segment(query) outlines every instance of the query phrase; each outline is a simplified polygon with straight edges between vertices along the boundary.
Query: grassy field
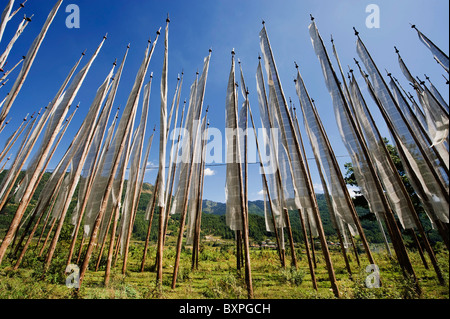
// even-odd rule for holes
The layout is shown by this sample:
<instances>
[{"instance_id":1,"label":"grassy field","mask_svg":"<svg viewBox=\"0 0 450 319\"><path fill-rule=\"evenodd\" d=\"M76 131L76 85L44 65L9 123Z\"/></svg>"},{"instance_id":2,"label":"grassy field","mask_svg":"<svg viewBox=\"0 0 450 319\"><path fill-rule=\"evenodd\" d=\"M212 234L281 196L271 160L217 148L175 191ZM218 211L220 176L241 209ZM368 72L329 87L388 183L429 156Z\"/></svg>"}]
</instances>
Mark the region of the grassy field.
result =
<instances>
[{"instance_id":1,"label":"grassy field","mask_svg":"<svg viewBox=\"0 0 450 319\"><path fill-rule=\"evenodd\" d=\"M104 266L102 262L98 271L94 271L97 255L93 256L90 268L77 295L74 289L66 287L65 260L66 246L60 245L49 272L42 273L43 258L35 256L31 249L18 270L12 270L12 259L6 259L0 269L0 299L70 299L74 298L91 299L247 299L243 272L237 273L234 246L232 242L221 241L220 245L211 241L202 242L198 270L191 271L191 250L189 246L182 250L177 288L171 289L175 247L174 243L169 241L164 253L163 274L163 284L157 287L154 266L156 251L154 246L149 248L146 266L144 272L139 272L144 242L135 241L131 244L126 274L122 275L122 260L120 255L113 270L109 287L103 286ZM395 259L390 258L383 249L372 253L380 270L382 286L378 288L367 288L364 281L369 274L364 271L369 262L363 253L359 254L361 266L357 264L355 256L349 253L352 276L347 273L342 255L336 246L331 249L333 263L342 299L449 299L449 259L448 250L437 246L436 253L447 284L441 286L428 259L429 269L425 269L417 252L409 250L409 255L420 283L422 292L420 296L415 290L412 281L404 277L400 268ZM313 290L305 251L300 248L296 249L298 268L281 268L276 250L251 248L251 264L255 299L334 299L324 260L320 250L316 250L316 274L318 291Z\"/></svg>"}]
</instances>

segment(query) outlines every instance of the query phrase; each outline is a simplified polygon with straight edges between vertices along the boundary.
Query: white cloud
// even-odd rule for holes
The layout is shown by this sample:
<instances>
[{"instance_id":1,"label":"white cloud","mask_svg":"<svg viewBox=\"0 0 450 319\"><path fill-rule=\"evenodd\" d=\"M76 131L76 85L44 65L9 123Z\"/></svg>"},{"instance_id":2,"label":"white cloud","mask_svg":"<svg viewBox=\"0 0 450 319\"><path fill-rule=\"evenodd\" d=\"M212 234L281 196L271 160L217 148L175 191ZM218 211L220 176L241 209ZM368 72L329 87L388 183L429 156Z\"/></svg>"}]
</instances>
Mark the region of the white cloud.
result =
<instances>
[{"instance_id":1,"label":"white cloud","mask_svg":"<svg viewBox=\"0 0 450 319\"><path fill-rule=\"evenodd\" d=\"M152 162L153 161L149 161L146 163L146 167L156 167L159 165Z\"/></svg>"},{"instance_id":2,"label":"white cloud","mask_svg":"<svg viewBox=\"0 0 450 319\"><path fill-rule=\"evenodd\" d=\"M215 175L215 171L209 168L206 168L204 171L204 175L207 176L211 176Z\"/></svg>"},{"instance_id":3,"label":"white cloud","mask_svg":"<svg viewBox=\"0 0 450 319\"><path fill-rule=\"evenodd\" d=\"M359 187L355 186L347 185L347 187L350 197L353 198L358 195L354 192L356 191L360 191Z\"/></svg>"},{"instance_id":4,"label":"white cloud","mask_svg":"<svg viewBox=\"0 0 450 319\"><path fill-rule=\"evenodd\" d=\"M258 193L259 196L263 196L264 194L264 190L260 190Z\"/></svg>"},{"instance_id":5,"label":"white cloud","mask_svg":"<svg viewBox=\"0 0 450 319\"><path fill-rule=\"evenodd\" d=\"M320 183L314 183L313 186L315 192L318 193L324 193L323 185Z\"/></svg>"}]
</instances>

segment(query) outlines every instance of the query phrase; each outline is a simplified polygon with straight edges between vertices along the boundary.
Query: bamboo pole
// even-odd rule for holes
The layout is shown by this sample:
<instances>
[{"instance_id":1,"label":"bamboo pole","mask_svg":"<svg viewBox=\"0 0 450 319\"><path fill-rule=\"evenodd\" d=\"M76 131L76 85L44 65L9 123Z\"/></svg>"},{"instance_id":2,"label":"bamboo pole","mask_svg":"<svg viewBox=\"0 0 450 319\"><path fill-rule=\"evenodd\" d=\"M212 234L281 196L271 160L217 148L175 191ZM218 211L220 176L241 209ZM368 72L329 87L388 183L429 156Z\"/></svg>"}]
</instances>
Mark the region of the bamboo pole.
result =
<instances>
[{"instance_id":1,"label":"bamboo pole","mask_svg":"<svg viewBox=\"0 0 450 319\"><path fill-rule=\"evenodd\" d=\"M244 185L247 181L243 181L242 171L240 165L238 165L238 169L239 173L238 176L240 188L241 207L242 221L242 230L244 251L245 269L245 277L247 289L248 297L249 299L253 299L253 293L252 278L251 271L249 246L248 221L248 203L245 202ZM235 90L233 95L234 105L234 115L235 123L238 123L238 114L237 95ZM239 161L241 160L239 142L240 141L238 129L236 137L236 142L235 144ZM234 56L235 54L233 49L232 54L232 64L234 69Z\"/></svg>"},{"instance_id":2,"label":"bamboo pole","mask_svg":"<svg viewBox=\"0 0 450 319\"><path fill-rule=\"evenodd\" d=\"M57 218L55 216L52 220L51 226L46 236L45 240L41 249L38 256L40 257L42 254L46 246L48 240L53 230L53 228L56 222ZM56 203L56 198L55 201Z\"/></svg>"},{"instance_id":3,"label":"bamboo pole","mask_svg":"<svg viewBox=\"0 0 450 319\"><path fill-rule=\"evenodd\" d=\"M315 245L313 236L310 223L309 215L306 215L307 218L306 219L308 227L309 234L310 236L311 248L312 258L314 266L314 268L317 268L317 266L315 254Z\"/></svg>"},{"instance_id":4,"label":"bamboo pole","mask_svg":"<svg viewBox=\"0 0 450 319\"><path fill-rule=\"evenodd\" d=\"M113 227L111 231L110 243L109 248L106 267L105 272L104 281L104 285L108 287L109 281L111 268L112 258L114 243L115 236L117 229L117 225L120 211L122 194L123 190L125 176L127 165L131 150L131 146L130 148L123 150L126 152L125 156L125 160L123 164L120 168L122 171L118 171L120 180L119 188L117 194L117 200L115 204L111 213L110 220L114 216ZM126 253L124 259L124 266L125 268L126 262ZM125 274L124 268L123 267L122 273ZM107 232L106 232L104 240L107 236ZM120 241L118 240L118 246ZM117 246L117 250L120 248Z\"/></svg>"},{"instance_id":5,"label":"bamboo pole","mask_svg":"<svg viewBox=\"0 0 450 319\"><path fill-rule=\"evenodd\" d=\"M104 281L104 286L108 288L110 277L111 269L114 250L114 243L117 227L119 216L120 211L119 206L119 201L118 201L115 206L111 215L112 216L114 215L113 223L110 236L110 240L105 270ZM120 240L120 233L117 239L117 246L116 251L118 251L119 247L118 247ZM106 239L106 234L105 237Z\"/></svg>"},{"instance_id":6,"label":"bamboo pole","mask_svg":"<svg viewBox=\"0 0 450 319\"><path fill-rule=\"evenodd\" d=\"M414 230L413 229L409 229L409 233L413 239L414 242L418 251L423 264L425 268L425 269L429 269L427 262L423 253L423 251L418 239L416 235Z\"/></svg>"},{"instance_id":7,"label":"bamboo pole","mask_svg":"<svg viewBox=\"0 0 450 319\"><path fill-rule=\"evenodd\" d=\"M128 106L132 107L130 114L133 115L129 117L125 123L125 135L120 144L115 158L111 169L111 173L108 179L107 185L100 208L99 207L99 212L95 221L91 236L83 263L80 272L79 283L80 287L87 269L97 234L106 209L108 199L110 195L112 190L112 186L119 163L119 155L123 152L125 145L125 140L130 133L132 125L134 121L134 117L137 104L136 102ZM152 46L148 55L146 50L146 56L141 67L144 66L144 73L146 72L152 53L160 32L158 30L156 39ZM143 80L142 76L138 84L135 80L135 86L138 85L140 92ZM149 44L150 46L150 39Z\"/></svg>"},{"instance_id":8,"label":"bamboo pole","mask_svg":"<svg viewBox=\"0 0 450 319\"><path fill-rule=\"evenodd\" d=\"M379 194L385 209L384 214L386 222L390 224L391 236L398 259L404 270L406 270L410 276L412 276L415 282L416 291L420 293L420 288L418 284L417 278L414 271L411 263L407 254L407 252L402 240L401 235L394 218L392 210L390 208L377 176L375 172L373 164L371 159L368 153L367 147L365 143L363 143L362 138L359 131L355 129L356 135L362 147L366 161L367 161L369 170L374 179L378 194ZM353 124L354 120L351 114L347 108L347 113L349 114L350 122ZM356 125L352 124L353 127Z\"/></svg>"},{"instance_id":9,"label":"bamboo pole","mask_svg":"<svg viewBox=\"0 0 450 319\"><path fill-rule=\"evenodd\" d=\"M419 219L416 211L410 199L406 189L398 174L394 174L394 178L397 178L401 186L401 190L407 200L409 209L414 220L415 224L424 240L425 247L435 269L437 275L440 282L443 283L443 278L432 249L428 241L426 236L422 225ZM393 137L399 153L402 154L402 158L406 158L400 141L394 130L393 125L379 101L376 98L375 101L382 114ZM367 84L369 89L372 93L374 97L375 95L373 89L367 77L363 75L361 68L358 62L355 60L356 63ZM387 154L388 162L392 169L396 170L395 166L390 157L385 144L382 142L384 152ZM417 176L413 173L413 176L409 177L416 181L413 183L419 188L421 184L417 180ZM411 168L408 161L404 161L404 165L409 167L408 172L414 172ZM421 192L421 198L427 198L422 188L418 191ZM377 135L380 140L381 136L376 128ZM368 114L373 123L373 119L369 111ZM367 105L366 108L367 111Z\"/></svg>"},{"instance_id":10,"label":"bamboo pole","mask_svg":"<svg viewBox=\"0 0 450 319\"><path fill-rule=\"evenodd\" d=\"M112 219L115 212L115 209L113 209L113 210L109 217L108 222L107 230L101 244L100 248L100 252L99 252L95 269L96 273L97 272L102 258L103 252L105 246L106 240L108 236L106 235L109 233L109 229L111 228Z\"/></svg>"},{"instance_id":11,"label":"bamboo pole","mask_svg":"<svg viewBox=\"0 0 450 319\"><path fill-rule=\"evenodd\" d=\"M340 185L344 192L345 199L349 208L354 222L360 236L362 242L364 246L366 254L371 264L375 264L375 262L372 255L366 238L352 201L346 187L345 182L341 174L337 174ZM327 148L331 158L334 169L338 172L340 172L339 166L337 162L336 157L327 136L314 104L312 104L313 106L312 110L322 135L324 137L325 145ZM345 98L342 91L338 85L339 91L344 102L344 107L350 119L351 124L357 137L360 144L362 147L364 153L365 149L360 136L358 128L353 120L349 106L345 101ZM336 83L339 83L337 79L336 75L333 70L333 73ZM332 62L328 61L330 65L330 67Z\"/></svg>"},{"instance_id":12,"label":"bamboo pole","mask_svg":"<svg viewBox=\"0 0 450 319\"><path fill-rule=\"evenodd\" d=\"M262 174L263 178L263 182L267 191L268 200L270 208L272 220L272 222L274 226L274 231L277 243L277 249L282 267L284 267L285 263L284 262L284 258L282 257L281 250L280 241L278 231L276 225L275 217L273 213L273 204L271 196L269 190L269 188L265 171L264 166L262 162L261 150L260 149L258 140L256 130L250 105L248 105L248 108L251 121L254 133L256 145L258 153L260 164L260 170Z\"/></svg>"},{"instance_id":13,"label":"bamboo pole","mask_svg":"<svg viewBox=\"0 0 450 319\"><path fill-rule=\"evenodd\" d=\"M151 228L153 219L155 204L156 206L156 196L158 191L159 185L159 174L158 172L157 178L155 184L153 195L153 199L150 208L150 212L148 228L146 236L145 244L144 245L143 256L141 264L141 268L140 271L143 272L144 270L146 256L147 254L148 246L150 238Z\"/></svg>"},{"instance_id":14,"label":"bamboo pole","mask_svg":"<svg viewBox=\"0 0 450 319\"><path fill-rule=\"evenodd\" d=\"M183 208L181 213L180 224L180 228L177 241L177 245L174 270L172 281L172 289L175 289L178 272L180 257L181 249L185 223L187 208L188 201L187 200L191 183L192 169L189 169L187 179L187 183L185 191L185 201L183 204ZM203 101L203 95L202 100L196 102L200 105L197 116L201 114L201 108ZM195 152L195 143L194 148L191 155L190 161L191 167L193 162L193 155ZM210 49L209 54L213 51Z\"/></svg>"},{"instance_id":15,"label":"bamboo pole","mask_svg":"<svg viewBox=\"0 0 450 319\"><path fill-rule=\"evenodd\" d=\"M28 125L31 121L27 121L27 119L28 113L27 115L23 120L19 126L7 140L7 142L5 146L1 152L0 153L0 163L4 158L11 148L15 143L18 138L22 133L23 131Z\"/></svg>"},{"instance_id":16,"label":"bamboo pole","mask_svg":"<svg viewBox=\"0 0 450 319\"><path fill-rule=\"evenodd\" d=\"M352 273L344 245L338 221L336 217L334 209L330 199L330 196L326 182L323 174L322 167L317 157L315 155L315 160L318 170L319 174L324 190L326 201L330 211L330 216L333 222L336 226L336 231L341 248L341 251L345 262L346 268L351 278ZM295 112L294 114L294 118L296 121L298 132L300 136L300 142L304 156L306 157L304 146L301 136L297 117ZM302 225L304 224L302 216L301 217ZM306 228L303 235L306 236ZM318 122L318 126L320 126L320 122ZM300 210L299 212L300 216L301 214ZM306 132L309 134L309 131ZM310 101L313 102L313 100ZM301 227L304 228L304 226ZM315 104L310 104L313 105Z\"/></svg>"},{"instance_id":17,"label":"bamboo pole","mask_svg":"<svg viewBox=\"0 0 450 319\"><path fill-rule=\"evenodd\" d=\"M49 163L55 152L71 121L74 115L78 108L78 106L71 115L66 120L65 125L53 147L51 152L48 157L42 171L45 172L47 168ZM21 245L30 227L36 216L34 213L33 213L24 231L22 236L19 241L15 249L14 254L16 256L17 252ZM34 194L39 184L39 183L43 176L43 174L41 174L36 184L32 191L33 195ZM28 236L32 238L37 228L37 224L35 228ZM39 224L40 220L44 213L44 209L40 215L39 220L35 223ZM23 254L25 254L27 248L24 248ZM14 246L15 237L12 245ZM18 233L16 231L16 236Z\"/></svg>"},{"instance_id":18,"label":"bamboo pole","mask_svg":"<svg viewBox=\"0 0 450 319\"><path fill-rule=\"evenodd\" d=\"M298 209L299 217L301 221L302 229L305 242L305 247L307 254L308 262L310 269L311 274L313 278L313 285L317 291L317 285L315 282L315 276L314 269L315 268L317 267L315 258L314 247L312 247L312 257L314 261L314 268L313 267L312 267L310 251L309 246L306 229L305 222L300 209ZM299 142L301 148L301 152L302 156L306 159L306 152L304 146L303 139L301 135L300 129L296 112L296 108L294 106L293 111L293 121L295 121L295 127L297 130ZM311 242L314 246L309 218L307 211L305 211L308 222L309 232L310 230ZM306 160L304 163L306 168L308 172L310 171L308 162ZM322 184L325 181L321 174ZM317 159L316 160L316 164L319 166ZM320 172L322 175L321 171ZM325 188L326 190L326 185Z\"/></svg>"},{"instance_id":19,"label":"bamboo pole","mask_svg":"<svg viewBox=\"0 0 450 319\"><path fill-rule=\"evenodd\" d=\"M177 165L178 155L178 148L176 151L174 160L172 164L172 174L170 178L170 186L169 191L166 196L167 197L166 208L167 206L167 211L164 230L164 236L163 238L165 243L166 234L167 232L168 222L170 215L172 200L172 195ZM186 101L185 99L181 117L180 128L177 140L177 148L178 146L180 141L181 135L181 129L183 126L185 107ZM178 111L178 106L177 109ZM173 143L172 146L173 148Z\"/></svg>"},{"instance_id":20,"label":"bamboo pole","mask_svg":"<svg viewBox=\"0 0 450 319\"><path fill-rule=\"evenodd\" d=\"M95 112L94 116L97 118L92 122L92 126L87 132L87 137L81 151L79 162L76 170L75 171L68 187L68 194L65 199L61 214L60 219L50 246L45 263L45 269L48 269L52 260L56 247L64 222L69 206L72 200L72 197L75 191L85 162L89 152L89 149L92 144L95 134L98 129L100 117L105 110L104 107L100 113L101 105L106 97L109 84L112 74L112 69L111 71L100 88L97 94L102 94L99 96L101 99L98 104L98 108ZM99 118L96 117L100 112ZM94 104L93 107L97 107ZM113 67L115 67L115 62Z\"/></svg>"},{"instance_id":21,"label":"bamboo pole","mask_svg":"<svg viewBox=\"0 0 450 319\"><path fill-rule=\"evenodd\" d=\"M348 224L345 226L347 226L345 230L343 231L348 233L348 237L350 237L351 243L354 253L358 266L359 267L361 266L360 263L359 255L356 244L354 240L353 236L351 236L351 232Z\"/></svg>"},{"instance_id":22,"label":"bamboo pole","mask_svg":"<svg viewBox=\"0 0 450 319\"><path fill-rule=\"evenodd\" d=\"M36 164L36 169L33 173L21 201L18 206L14 216L7 233L0 247L0 263L2 261L7 249L18 226L25 212L26 208L30 201L32 196L31 191L38 178L41 173L41 169L50 150L51 146L55 140L58 132L56 129L53 133L52 131L47 142L48 143L43 145L43 149L41 151L41 156L38 160ZM64 108L60 118L57 120L56 127L60 127L64 118L67 113L69 106L75 97L74 93ZM104 38L96 53L99 51L102 44L105 39ZM91 58L91 63L93 61Z\"/></svg>"},{"instance_id":23,"label":"bamboo pole","mask_svg":"<svg viewBox=\"0 0 450 319\"><path fill-rule=\"evenodd\" d=\"M201 224L202 206L203 184L204 180L205 158L206 143L208 133L209 122L204 134L207 137L203 137L201 147L201 157L199 165L200 165L199 180L199 185L197 197L197 209L195 219L195 225L193 242L192 261L191 270L198 269L198 260L200 245L200 232ZM209 107L206 109L205 122L207 119L207 114Z\"/></svg>"}]
</instances>

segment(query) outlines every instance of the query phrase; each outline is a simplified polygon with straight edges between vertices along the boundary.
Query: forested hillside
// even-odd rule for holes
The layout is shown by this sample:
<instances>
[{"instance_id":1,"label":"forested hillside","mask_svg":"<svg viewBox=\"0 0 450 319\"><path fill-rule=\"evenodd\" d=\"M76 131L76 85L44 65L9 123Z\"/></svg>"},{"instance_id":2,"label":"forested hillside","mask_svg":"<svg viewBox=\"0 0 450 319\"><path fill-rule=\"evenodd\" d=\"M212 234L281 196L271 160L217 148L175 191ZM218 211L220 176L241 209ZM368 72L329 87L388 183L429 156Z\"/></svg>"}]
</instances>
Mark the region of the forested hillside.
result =
<instances>
[{"instance_id":1,"label":"forested hillside","mask_svg":"<svg viewBox=\"0 0 450 319\"><path fill-rule=\"evenodd\" d=\"M203 214L202 215L201 228L202 236L212 236L225 239L234 239L234 233L226 224L225 217L226 207L225 203L216 202L208 200L203 200L202 207ZM249 230L250 240L255 243L268 239L274 239L271 233L266 231L264 217L264 202L260 200L248 202L249 214ZM145 240L149 222L145 220L145 212L152 198L154 186L147 183L144 183L139 202L137 214L133 230L133 235L135 240ZM363 227L367 238L370 243L377 244L383 243L383 238L378 225L373 214L371 214L367 207L356 206ZM336 233L331 222L325 198L323 194L316 194L318 204L325 233L328 240L337 242ZM0 236L3 236L14 214L17 204L12 197L10 201L0 213ZM297 211L289 211L293 236L295 242L303 242L300 219ZM176 236L179 228L179 224L180 214L174 214L170 219L168 230L168 235L172 234ZM151 240L156 242L159 212L156 209L152 223ZM46 173L42 179L36 192L33 198L32 204L27 211L30 212L34 205L42 188L44 182L48 180L50 173ZM429 227L426 227L430 240L432 244L440 240L439 235ZM76 203L76 199L74 196L69 212L71 212ZM71 233L71 225L66 225L66 232ZM5 174L5 170L0 176L0 183ZM359 204L365 202L357 199L355 203ZM411 243L407 234L405 234L405 238ZM125 180L125 185L123 194L125 194L126 184Z\"/></svg>"}]
</instances>

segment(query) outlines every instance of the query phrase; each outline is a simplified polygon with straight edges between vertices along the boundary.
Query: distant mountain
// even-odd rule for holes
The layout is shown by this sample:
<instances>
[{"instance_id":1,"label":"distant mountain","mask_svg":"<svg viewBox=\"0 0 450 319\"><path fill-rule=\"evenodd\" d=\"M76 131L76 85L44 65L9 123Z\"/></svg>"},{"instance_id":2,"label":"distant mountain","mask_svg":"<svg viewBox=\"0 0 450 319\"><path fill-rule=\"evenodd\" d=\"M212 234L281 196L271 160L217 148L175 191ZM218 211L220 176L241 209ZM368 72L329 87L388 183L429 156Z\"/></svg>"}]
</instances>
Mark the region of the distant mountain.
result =
<instances>
[{"instance_id":1,"label":"distant mountain","mask_svg":"<svg viewBox=\"0 0 450 319\"><path fill-rule=\"evenodd\" d=\"M202 203L202 211L205 213L207 213L215 215L225 215L226 211L226 204L224 203L216 202L208 200L203 200Z\"/></svg>"},{"instance_id":2,"label":"distant mountain","mask_svg":"<svg viewBox=\"0 0 450 319\"><path fill-rule=\"evenodd\" d=\"M226 204L224 203L216 202L208 200L203 200L202 203L202 212L207 213L215 215L225 215L226 211ZM261 216L264 216L264 201L260 200L255 200L257 201L249 201L248 204L249 214L253 214Z\"/></svg>"}]
</instances>

